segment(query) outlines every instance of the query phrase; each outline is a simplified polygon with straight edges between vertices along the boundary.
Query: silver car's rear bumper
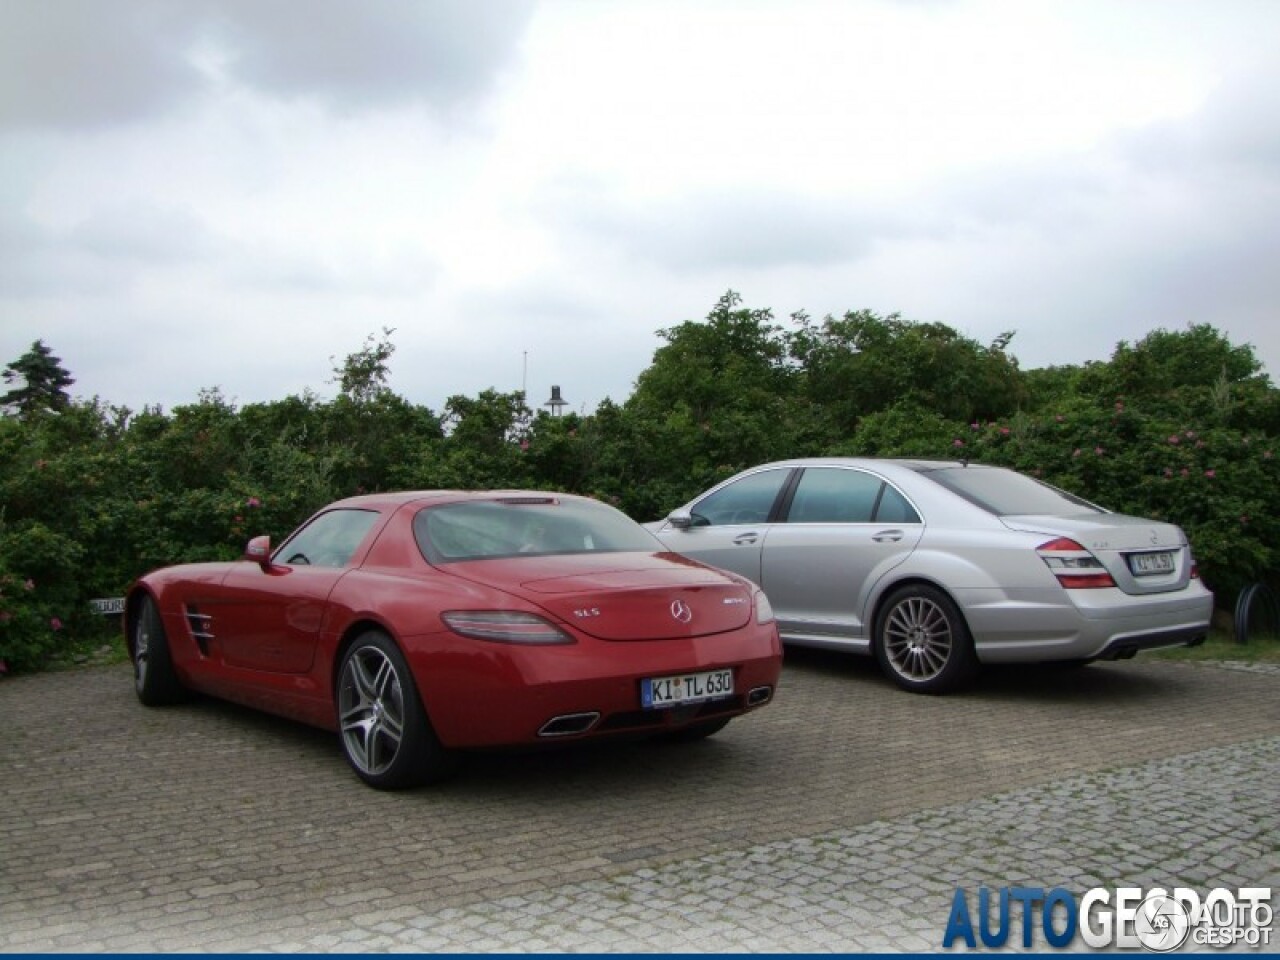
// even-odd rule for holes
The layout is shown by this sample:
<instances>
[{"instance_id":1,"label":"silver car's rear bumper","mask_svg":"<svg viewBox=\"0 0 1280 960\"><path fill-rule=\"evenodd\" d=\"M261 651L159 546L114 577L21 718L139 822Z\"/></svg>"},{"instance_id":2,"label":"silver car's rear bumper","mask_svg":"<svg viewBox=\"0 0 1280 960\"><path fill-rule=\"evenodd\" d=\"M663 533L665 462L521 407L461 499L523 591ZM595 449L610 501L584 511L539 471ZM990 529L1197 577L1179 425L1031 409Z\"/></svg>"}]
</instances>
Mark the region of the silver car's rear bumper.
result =
<instances>
[{"instance_id":1,"label":"silver car's rear bumper","mask_svg":"<svg viewBox=\"0 0 1280 960\"><path fill-rule=\"evenodd\" d=\"M1197 643L1208 633L1213 607L1212 594L1197 580L1181 591L1138 598L1114 588L1087 591L1035 590L1008 593L998 590L958 591L956 596L970 628L979 660L988 663L1131 657L1138 650Z\"/></svg>"}]
</instances>

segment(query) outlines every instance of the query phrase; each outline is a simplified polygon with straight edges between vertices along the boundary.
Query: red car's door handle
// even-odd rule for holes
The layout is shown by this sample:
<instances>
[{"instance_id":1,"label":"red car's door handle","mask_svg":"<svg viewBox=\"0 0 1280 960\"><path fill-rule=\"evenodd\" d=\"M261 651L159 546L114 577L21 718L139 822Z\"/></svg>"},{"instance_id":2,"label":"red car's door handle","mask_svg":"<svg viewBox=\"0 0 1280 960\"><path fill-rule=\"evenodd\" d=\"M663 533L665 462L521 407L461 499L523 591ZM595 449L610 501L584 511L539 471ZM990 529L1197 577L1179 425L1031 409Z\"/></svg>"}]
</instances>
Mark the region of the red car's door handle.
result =
<instances>
[{"instance_id":1,"label":"red car's door handle","mask_svg":"<svg viewBox=\"0 0 1280 960\"><path fill-rule=\"evenodd\" d=\"M759 536L758 533L753 532L741 534L734 538L732 542L736 545L748 545L753 544L757 541Z\"/></svg>"},{"instance_id":2,"label":"red car's door handle","mask_svg":"<svg viewBox=\"0 0 1280 960\"><path fill-rule=\"evenodd\" d=\"M880 543L887 542L896 542L902 540L904 535L902 530L889 530L878 533L873 536L873 540Z\"/></svg>"}]
</instances>

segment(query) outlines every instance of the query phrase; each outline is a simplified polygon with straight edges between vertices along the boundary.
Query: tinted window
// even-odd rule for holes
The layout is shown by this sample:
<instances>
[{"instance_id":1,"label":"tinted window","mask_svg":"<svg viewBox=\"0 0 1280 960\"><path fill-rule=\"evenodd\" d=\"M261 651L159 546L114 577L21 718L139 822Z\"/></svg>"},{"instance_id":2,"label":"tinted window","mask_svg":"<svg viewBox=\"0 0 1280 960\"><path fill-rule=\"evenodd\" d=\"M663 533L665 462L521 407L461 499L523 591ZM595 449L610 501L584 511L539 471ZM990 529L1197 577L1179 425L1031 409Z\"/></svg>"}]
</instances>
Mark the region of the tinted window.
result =
<instances>
[{"instance_id":1,"label":"tinted window","mask_svg":"<svg viewBox=\"0 0 1280 960\"><path fill-rule=\"evenodd\" d=\"M1013 515L1068 515L1086 513L1106 513L1102 509L1080 498L1016 472L1002 469L971 467L950 467L941 469L922 471L922 475L963 497L978 506L998 516Z\"/></svg>"},{"instance_id":2,"label":"tinted window","mask_svg":"<svg viewBox=\"0 0 1280 960\"><path fill-rule=\"evenodd\" d=\"M788 521L794 523L850 523L871 522L882 485L880 478L860 471L824 468L807 468L797 485L788 516Z\"/></svg>"},{"instance_id":3,"label":"tinted window","mask_svg":"<svg viewBox=\"0 0 1280 960\"><path fill-rule=\"evenodd\" d=\"M788 514L788 522L801 523L919 522L916 512L899 492L878 477L859 470L831 468L807 468L799 481Z\"/></svg>"},{"instance_id":4,"label":"tinted window","mask_svg":"<svg viewBox=\"0 0 1280 960\"><path fill-rule=\"evenodd\" d=\"M378 517L378 512L365 510L333 510L318 516L289 540L276 552L275 561L287 564L332 567L340 567L346 565Z\"/></svg>"},{"instance_id":5,"label":"tinted window","mask_svg":"<svg viewBox=\"0 0 1280 960\"><path fill-rule=\"evenodd\" d=\"M779 493L791 471L784 469L758 472L742 478L714 492L693 506L692 513L695 525L719 525L760 523L767 520Z\"/></svg>"},{"instance_id":6,"label":"tinted window","mask_svg":"<svg viewBox=\"0 0 1280 960\"><path fill-rule=\"evenodd\" d=\"M514 498L507 500L454 503L423 509L414 519L414 534L420 549L432 564L489 558L629 551L655 552L665 549L657 539L620 512L597 502L573 500Z\"/></svg>"},{"instance_id":7,"label":"tinted window","mask_svg":"<svg viewBox=\"0 0 1280 960\"><path fill-rule=\"evenodd\" d=\"M898 490L887 483L883 490L876 514L876 522L881 523L921 523L918 513Z\"/></svg>"}]
</instances>

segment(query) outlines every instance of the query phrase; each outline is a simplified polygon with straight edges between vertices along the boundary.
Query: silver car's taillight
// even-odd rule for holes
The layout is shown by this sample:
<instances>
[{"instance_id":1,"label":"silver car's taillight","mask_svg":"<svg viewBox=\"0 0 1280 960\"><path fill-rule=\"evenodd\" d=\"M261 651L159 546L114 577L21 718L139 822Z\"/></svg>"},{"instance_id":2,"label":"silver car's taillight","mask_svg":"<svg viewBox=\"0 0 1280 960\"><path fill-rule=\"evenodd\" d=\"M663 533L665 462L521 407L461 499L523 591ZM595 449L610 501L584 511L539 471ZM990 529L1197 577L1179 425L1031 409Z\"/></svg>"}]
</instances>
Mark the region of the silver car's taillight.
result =
<instances>
[{"instance_id":1,"label":"silver car's taillight","mask_svg":"<svg viewBox=\"0 0 1280 960\"><path fill-rule=\"evenodd\" d=\"M1040 545L1036 551L1065 589L1092 589L1116 587L1115 581L1099 560L1079 543L1069 538L1060 537Z\"/></svg>"},{"instance_id":2,"label":"silver car's taillight","mask_svg":"<svg viewBox=\"0 0 1280 960\"><path fill-rule=\"evenodd\" d=\"M756 614L756 623L761 624L772 622L775 618L774 612L770 603L767 597L763 591L757 590L754 595Z\"/></svg>"}]
</instances>

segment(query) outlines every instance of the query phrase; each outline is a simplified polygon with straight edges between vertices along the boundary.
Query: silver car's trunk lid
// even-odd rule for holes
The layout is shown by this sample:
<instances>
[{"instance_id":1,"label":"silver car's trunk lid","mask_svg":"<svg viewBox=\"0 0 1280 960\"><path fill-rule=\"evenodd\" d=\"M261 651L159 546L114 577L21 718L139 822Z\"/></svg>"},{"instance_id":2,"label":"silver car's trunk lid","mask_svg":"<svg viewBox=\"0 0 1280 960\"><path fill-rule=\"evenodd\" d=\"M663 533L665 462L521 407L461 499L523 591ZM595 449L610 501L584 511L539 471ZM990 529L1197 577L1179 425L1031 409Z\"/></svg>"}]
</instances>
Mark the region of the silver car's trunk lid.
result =
<instances>
[{"instance_id":1,"label":"silver car's trunk lid","mask_svg":"<svg viewBox=\"0 0 1280 960\"><path fill-rule=\"evenodd\" d=\"M1046 538L1065 537L1077 542L1096 557L1105 567L1121 590L1134 595L1166 592L1185 588L1191 575L1191 557L1186 536L1176 525L1119 514L1090 514L1072 515L1026 515L1001 517L1003 524L1011 529L1029 533L1044 534Z\"/></svg>"}]
</instances>

